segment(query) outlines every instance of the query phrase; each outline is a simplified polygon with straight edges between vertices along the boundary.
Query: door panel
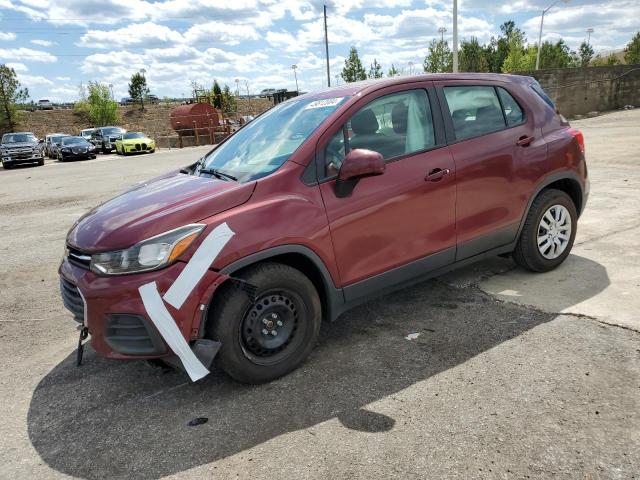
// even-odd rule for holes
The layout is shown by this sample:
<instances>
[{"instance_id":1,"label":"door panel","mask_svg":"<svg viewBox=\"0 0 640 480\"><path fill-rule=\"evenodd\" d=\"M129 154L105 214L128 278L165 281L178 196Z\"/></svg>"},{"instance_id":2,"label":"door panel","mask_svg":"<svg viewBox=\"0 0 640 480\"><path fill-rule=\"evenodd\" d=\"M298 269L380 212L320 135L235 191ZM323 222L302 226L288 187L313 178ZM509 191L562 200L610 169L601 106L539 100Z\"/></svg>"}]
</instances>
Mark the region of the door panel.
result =
<instances>
[{"instance_id":1,"label":"door panel","mask_svg":"<svg viewBox=\"0 0 640 480\"><path fill-rule=\"evenodd\" d=\"M540 133L535 129L533 115L522 100L518 102L525 116L524 121L517 125L507 126L506 120L501 130L481 134L478 129L464 125L463 101L459 100L453 113L448 112L450 106L441 87L450 86L478 86L479 82L458 81L454 82L436 82L446 122L452 135L456 130L479 135L471 138L451 138L450 150L456 165L457 191L456 220L458 249L457 260L465 258L508 243L514 240L535 180L546 171L547 147ZM511 123L519 118L509 106L507 120ZM491 116L482 117L477 113L479 120L492 124L495 119ZM471 105L470 114L471 123L475 122L475 106ZM481 106L477 111L486 110L490 107ZM517 101L517 95L509 91Z\"/></svg>"},{"instance_id":2,"label":"door panel","mask_svg":"<svg viewBox=\"0 0 640 480\"><path fill-rule=\"evenodd\" d=\"M380 151L387 160L385 173L379 176L361 179L349 197L339 198L335 195L335 180L324 181L320 186L328 218L335 255L343 287L438 252L455 247L455 166L448 148L443 143L441 123L433 121L430 104L437 102L435 95L427 96L425 88L415 86L411 89L385 94L386 90L363 99L353 114L322 148L327 154L322 156L326 165L326 175L334 175L341 166L341 158L352 146Z\"/></svg>"}]
</instances>

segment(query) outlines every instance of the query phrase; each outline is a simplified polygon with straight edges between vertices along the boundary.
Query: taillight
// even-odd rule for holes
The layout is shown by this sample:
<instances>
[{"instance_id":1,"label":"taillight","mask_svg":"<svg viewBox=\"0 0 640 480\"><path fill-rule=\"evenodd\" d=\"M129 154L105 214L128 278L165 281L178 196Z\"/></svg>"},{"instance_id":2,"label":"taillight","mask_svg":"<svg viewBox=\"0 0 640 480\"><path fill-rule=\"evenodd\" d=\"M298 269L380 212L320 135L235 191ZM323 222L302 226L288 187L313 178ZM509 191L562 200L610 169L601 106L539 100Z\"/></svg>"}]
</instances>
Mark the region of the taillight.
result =
<instances>
[{"instance_id":1,"label":"taillight","mask_svg":"<svg viewBox=\"0 0 640 480\"><path fill-rule=\"evenodd\" d=\"M584 138L582 132L576 129L572 128L568 128L567 130L577 141L579 145L579 147L583 155L584 155L585 151Z\"/></svg>"}]
</instances>

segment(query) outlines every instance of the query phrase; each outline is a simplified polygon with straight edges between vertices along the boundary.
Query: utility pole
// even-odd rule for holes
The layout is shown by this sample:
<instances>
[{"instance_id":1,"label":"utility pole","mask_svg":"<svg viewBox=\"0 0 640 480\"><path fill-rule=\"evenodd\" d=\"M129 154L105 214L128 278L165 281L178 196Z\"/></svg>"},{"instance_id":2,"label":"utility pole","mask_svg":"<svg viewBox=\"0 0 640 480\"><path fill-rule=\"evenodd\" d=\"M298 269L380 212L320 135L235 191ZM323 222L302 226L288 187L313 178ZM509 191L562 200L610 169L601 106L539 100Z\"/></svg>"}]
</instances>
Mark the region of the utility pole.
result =
<instances>
[{"instance_id":1,"label":"utility pole","mask_svg":"<svg viewBox=\"0 0 640 480\"><path fill-rule=\"evenodd\" d=\"M411 61L409 61L408 64L409 70L409 74L412 75L413 73L413 67L414 63Z\"/></svg>"},{"instance_id":2,"label":"utility pole","mask_svg":"<svg viewBox=\"0 0 640 480\"><path fill-rule=\"evenodd\" d=\"M439 33L441 33L441 42L444 42L444 33L448 30L444 27L440 27L438 30Z\"/></svg>"},{"instance_id":3,"label":"utility pole","mask_svg":"<svg viewBox=\"0 0 640 480\"><path fill-rule=\"evenodd\" d=\"M299 95L299 90L298 86L297 75L296 71L298 67L297 66L295 63L291 68L293 69L295 79L296 87L296 94Z\"/></svg>"},{"instance_id":4,"label":"utility pole","mask_svg":"<svg viewBox=\"0 0 640 480\"><path fill-rule=\"evenodd\" d=\"M236 87L236 95L238 98L240 94L239 85L240 80L237 78L235 79Z\"/></svg>"},{"instance_id":5,"label":"utility pole","mask_svg":"<svg viewBox=\"0 0 640 480\"><path fill-rule=\"evenodd\" d=\"M334 77L336 81L336 85L339 85L339 81L340 75L338 74L337 73Z\"/></svg>"},{"instance_id":6,"label":"utility pole","mask_svg":"<svg viewBox=\"0 0 640 480\"><path fill-rule=\"evenodd\" d=\"M327 82L329 88L331 86L330 79L330 75L329 52L328 44L327 15L327 10L326 5L323 5L324 23L325 42L326 60Z\"/></svg>"},{"instance_id":7,"label":"utility pole","mask_svg":"<svg viewBox=\"0 0 640 480\"><path fill-rule=\"evenodd\" d=\"M593 28L589 28L586 30L587 36L587 45L590 45L590 39L591 33L595 32Z\"/></svg>"},{"instance_id":8,"label":"utility pole","mask_svg":"<svg viewBox=\"0 0 640 480\"><path fill-rule=\"evenodd\" d=\"M115 100L113 90L113 85L112 83L108 83L110 84L108 85L111 92L111 96L112 100Z\"/></svg>"},{"instance_id":9,"label":"utility pole","mask_svg":"<svg viewBox=\"0 0 640 480\"><path fill-rule=\"evenodd\" d=\"M452 46L453 54L453 72L456 73L458 72L458 17L457 19L458 13L457 0L453 0L453 48Z\"/></svg>"},{"instance_id":10,"label":"utility pole","mask_svg":"<svg viewBox=\"0 0 640 480\"><path fill-rule=\"evenodd\" d=\"M539 34L539 39L537 49L536 62L535 69L538 70L539 68L540 61L541 43L543 27L544 17L547 12L561 0L558 0L550 5L542 11ZM571 0L562 0L564 3L568 3Z\"/></svg>"}]
</instances>

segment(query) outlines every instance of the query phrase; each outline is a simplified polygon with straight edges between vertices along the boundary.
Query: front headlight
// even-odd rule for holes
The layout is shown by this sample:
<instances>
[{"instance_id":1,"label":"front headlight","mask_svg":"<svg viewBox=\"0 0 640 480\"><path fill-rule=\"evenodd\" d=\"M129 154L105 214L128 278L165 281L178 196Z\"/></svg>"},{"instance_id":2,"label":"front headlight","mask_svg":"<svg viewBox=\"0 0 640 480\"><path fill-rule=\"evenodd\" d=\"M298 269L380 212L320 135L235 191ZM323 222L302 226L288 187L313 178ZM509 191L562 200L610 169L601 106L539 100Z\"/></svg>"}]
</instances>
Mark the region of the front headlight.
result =
<instances>
[{"instance_id":1,"label":"front headlight","mask_svg":"<svg viewBox=\"0 0 640 480\"><path fill-rule=\"evenodd\" d=\"M193 242L206 226L202 224L190 224L145 240L125 250L100 253L92 255L90 268L95 273L102 275L115 275L155 270L173 263Z\"/></svg>"}]
</instances>

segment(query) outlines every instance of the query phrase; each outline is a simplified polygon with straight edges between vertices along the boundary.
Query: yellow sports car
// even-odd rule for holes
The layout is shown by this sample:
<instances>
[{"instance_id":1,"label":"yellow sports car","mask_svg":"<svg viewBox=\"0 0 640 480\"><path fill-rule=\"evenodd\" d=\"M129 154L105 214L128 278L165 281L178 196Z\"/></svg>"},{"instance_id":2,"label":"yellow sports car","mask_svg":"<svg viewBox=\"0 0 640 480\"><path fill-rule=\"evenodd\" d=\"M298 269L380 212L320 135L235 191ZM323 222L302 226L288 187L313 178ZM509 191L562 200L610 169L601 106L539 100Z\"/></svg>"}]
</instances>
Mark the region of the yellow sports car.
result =
<instances>
[{"instance_id":1,"label":"yellow sports car","mask_svg":"<svg viewBox=\"0 0 640 480\"><path fill-rule=\"evenodd\" d=\"M155 141L141 132L125 132L115 143L116 153L118 154L127 155L131 153L151 153L155 152Z\"/></svg>"}]
</instances>

